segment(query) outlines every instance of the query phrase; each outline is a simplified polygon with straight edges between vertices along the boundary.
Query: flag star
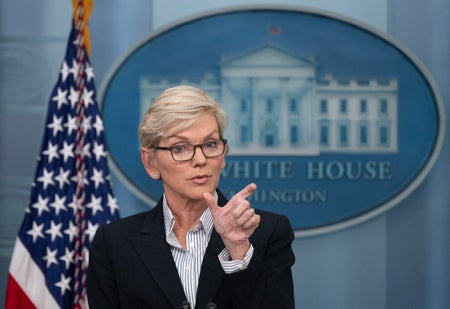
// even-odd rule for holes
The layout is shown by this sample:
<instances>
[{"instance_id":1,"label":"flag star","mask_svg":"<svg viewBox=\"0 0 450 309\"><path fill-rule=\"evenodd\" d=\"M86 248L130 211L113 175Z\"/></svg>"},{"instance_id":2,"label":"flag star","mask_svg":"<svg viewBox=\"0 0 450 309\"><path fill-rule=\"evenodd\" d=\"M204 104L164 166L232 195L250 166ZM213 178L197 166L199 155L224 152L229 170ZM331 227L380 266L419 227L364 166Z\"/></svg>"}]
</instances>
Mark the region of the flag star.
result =
<instances>
[{"instance_id":1,"label":"flag star","mask_svg":"<svg viewBox=\"0 0 450 309\"><path fill-rule=\"evenodd\" d=\"M102 144L98 144L95 140L94 145L94 147L93 152L95 156L97 161L100 161L101 157L106 157L107 153L104 149L104 145Z\"/></svg>"},{"instance_id":2,"label":"flag star","mask_svg":"<svg viewBox=\"0 0 450 309\"><path fill-rule=\"evenodd\" d=\"M65 60L62 65L61 71L60 72L62 76L62 81L65 82L69 73L70 73L69 68Z\"/></svg>"},{"instance_id":3,"label":"flag star","mask_svg":"<svg viewBox=\"0 0 450 309\"><path fill-rule=\"evenodd\" d=\"M68 115L67 121L64 125L64 127L66 127L68 131L68 135L71 135L73 131L76 131L78 127L77 124L77 118L70 115Z\"/></svg>"},{"instance_id":4,"label":"flag star","mask_svg":"<svg viewBox=\"0 0 450 309\"><path fill-rule=\"evenodd\" d=\"M87 62L85 71L87 80L89 83L95 76L93 70L93 69Z\"/></svg>"},{"instance_id":5,"label":"flag star","mask_svg":"<svg viewBox=\"0 0 450 309\"><path fill-rule=\"evenodd\" d=\"M70 183L69 179L70 171L71 170L64 170L64 169L60 167L60 170L59 175L55 176L54 178L59 184L59 189L62 190L65 184L69 185Z\"/></svg>"},{"instance_id":6,"label":"flag star","mask_svg":"<svg viewBox=\"0 0 450 309\"><path fill-rule=\"evenodd\" d=\"M53 136L56 136L58 132L58 131L63 132L62 122L63 118L61 117L56 117L56 115L53 115L53 122L47 125L48 128L53 129Z\"/></svg>"},{"instance_id":7,"label":"flag star","mask_svg":"<svg viewBox=\"0 0 450 309\"><path fill-rule=\"evenodd\" d=\"M48 209L47 205L49 198L45 198L45 199L41 196L39 194L38 199L38 200L36 203L32 204L32 207L38 210L38 216L41 216L42 212L45 211L49 212L49 207Z\"/></svg>"},{"instance_id":8,"label":"flag star","mask_svg":"<svg viewBox=\"0 0 450 309\"><path fill-rule=\"evenodd\" d=\"M65 268L68 269L70 268L70 264L73 263L74 263L73 254L74 256L74 251L70 251L66 246L65 250L65 254L60 257L60 261L61 259L64 263L65 261Z\"/></svg>"},{"instance_id":9,"label":"flag star","mask_svg":"<svg viewBox=\"0 0 450 309\"><path fill-rule=\"evenodd\" d=\"M77 80L77 76L79 71L79 65L75 59L72 62L72 66L69 70L69 73L73 74L73 77L75 81Z\"/></svg>"},{"instance_id":10,"label":"flag star","mask_svg":"<svg viewBox=\"0 0 450 309\"><path fill-rule=\"evenodd\" d=\"M68 98L71 104L71 107L74 108L78 102L79 100L80 95L78 91L74 88L71 85Z\"/></svg>"},{"instance_id":11,"label":"flag star","mask_svg":"<svg viewBox=\"0 0 450 309\"><path fill-rule=\"evenodd\" d=\"M97 136L99 136L102 131L104 130L103 122L101 118L102 117L96 116L96 118L95 122L93 126L95 128Z\"/></svg>"},{"instance_id":12,"label":"flag star","mask_svg":"<svg viewBox=\"0 0 450 309\"><path fill-rule=\"evenodd\" d=\"M87 88L84 88L82 97L84 102L85 107L87 107L91 104L92 104L96 103L94 101L93 95L94 97L94 92L95 91L91 90L89 92Z\"/></svg>"},{"instance_id":13,"label":"flag star","mask_svg":"<svg viewBox=\"0 0 450 309\"><path fill-rule=\"evenodd\" d=\"M43 227L44 229L44 225L43 223L38 226L36 222L33 222L33 225L31 229L27 231L27 234L32 236L33 240L33 243L35 243L38 237L45 238L45 237L42 232Z\"/></svg>"},{"instance_id":14,"label":"flag star","mask_svg":"<svg viewBox=\"0 0 450 309\"><path fill-rule=\"evenodd\" d=\"M47 255L43 256L43 260L46 261L46 267L49 268L52 264L56 264L57 265L58 263L56 259L56 255L58 250L56 249L52 251L53 250L49 250L51 249L47 247L46 250L46 254Z\"/></svg>"},{"instance_id":15,"label":"flag star","mask_svg":"<svg viewBox=\"0 0 450 309\"><path fill-rule=\"evenodd\" d=\"M68 144L65 140L63 143L63 150L62 148L59 152L64 158L64 163L66 163L69 157L74 157L73 144Z\"/></svg>"},{"instance_id":16,"label":"flag star","mask_svg":"<svg viewBox=\"0 0 450 309\"><path fill-rule=\"evenodd\" d=\"M50 222L51 226L51 227L45 231L45 233L51 235L51 241L54 242L56 238L57 237L61 237L63 236L61 232L62 223L56 224L52 221Z\"/></svg>"},{"instance_id":17,"label":"flag star","mask_svg":"<svg viewBox=\"0 0 450 309\"><path fill-rule=\"evenodd\" d=\"M97 211L103 211L103 207L101 206L102 198L100 197L96 198L92 193L91 195L91 201L86 206L87 208L91 208L92 210L93 215L96 215Z\"/></svg>"},{"instance_id":18,"label":"flag star","mask_svg":"<svg viewBox=\"0 0 450 309\"><path fill-rule=\"evenodd\" d=\"M79 208L77 203L77 199L75 194L74 193L72 200L72 202L67 205L69 206L67 207L72 208L74 216Z\"/></svg>"},{"instance_id":19,"label":"flag star","mask_svg":"<svg viewBox=\"0 0 450 309\"><path fill-rule=\"evenodd\" d=\"M84 118L82 122L82 125L84 134L86 134L87 131L91 129L92 125L91 124L91 116Z\"/></svg>"},{"instance_id":20,"label":"flag star","mask_svg":"<svg viewBox=\"0 0 450 309\"><path fill-rule=\"evenodd\" d=\"M51 163L53 159L54 158L58 159L59 157L57 150L58 150L58 145L54 145L50 142L48 142L48 144L47 149L42 152L42 154L48 156L48 162Z\"/></svg>"},{"instance_id":21,"label":"flag star","mask_svg":"<svg viewBox=\"0 0 450 309\"><path fill-rule=\"evenodd\" d=\"M42 182L43 184L44 189L47 189L47 186L50 185L54 185L53 177L54 171L52 171L48 172L46 168L44 168L42 176L37 178L37 181Z\"/></svg>"},{"instance_id":22,"label":"flag star","mask_svg":"<svg viewBox=\"0 0 450 309\"><path fill-rule=\"evenodd\" d=\"M61 274L61 278L60 281L56 282L55 285L55 286L60 288L61 290L61 295L64 295L67 289L69 291L71 290L70 285L71 277L67 277L67 279L64 274Z\"/></svg>"},{"instance_id":23,"label":"flag star","mask_svg":"<svg viewBox=\"0 0 450 309\"><path fill-rule=\"evenodd\" d=\"M72 221L69 221L69 226L65 231L64 229L64 234L68 235L69 237L70 242L73 242L74 239L77 235L79 230L78 227L73 224Z\"/></svg>"},{"instance_id":24,"label":"flag star","mask_svg":"<svg viewBox=\"0 0 450 309\"><path fill-rule=\"evenodd\" d=\"M57 95L53 97L52 96L52 101L57 101L57 109L60 109L63 104L68 104L67 97L66 99L67 94L67 90L62 91L62 89L58 87L57 90Z\"/></svg>"},{"instance_id":25,"label":"flag star","mask_svg":"<svg viewBox=\"0 0 450 309\"><path fill-rule=\"evenodd\" d=\"M94 166L93 170L93 174L90 179L92 181L95 183L95 189L99 189L97 188L101 185L100 184L104 183L103 172L102 170L97 170Z\"/></svg>"},{"instance_id":26,"label":"flag star","mask_svg":"<svg viewBox=\"0 0 450 309\"><path fill-rule=\"evenodd\" d=\"M117 198L116 200L116 198L111 195L113 194L108 193L108 200L107 205L110 209L111 214L115 214L116 210L118 210Z\"/></svg>"},{"instance_id":27,"label":"flag star","mask_svg":"<svg viewBox=\"0 0 450 309\"><path fill-rule=\"evenodd\" d=\"M89 240L90 242L92 241L99 226L99 224L92 224L89 220L88 223L88 227L84 232L85 234L89 236Z\"/></svg>"},{"instance_id":28,"label":"flag star","mask_svg":"<svg viewBox=\"0 0 450 309\"><path fill-rule=\"evenodd\" d=\"M50 204L50 208L51 207L55 209L55 213L58 217L60 210L67 210L67 208L65 206L66 197L65 196L61 197L60 196L56 194L54 202Z\"/></svg>"}]
</instances>

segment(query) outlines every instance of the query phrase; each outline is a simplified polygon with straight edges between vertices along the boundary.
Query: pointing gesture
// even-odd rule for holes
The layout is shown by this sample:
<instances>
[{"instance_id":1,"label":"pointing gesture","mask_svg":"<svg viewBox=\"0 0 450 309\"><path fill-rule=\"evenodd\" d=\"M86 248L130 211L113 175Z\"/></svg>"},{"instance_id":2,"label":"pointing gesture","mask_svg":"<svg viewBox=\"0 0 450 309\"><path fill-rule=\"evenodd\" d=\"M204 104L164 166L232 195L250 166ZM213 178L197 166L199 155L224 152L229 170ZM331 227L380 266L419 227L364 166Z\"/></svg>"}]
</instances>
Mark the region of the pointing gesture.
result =
<instances>
[{"instance_id":1,"label":"pointing gesture","mask_svg":"<svg viewBox=\"0 0 450 309\"><path fill-rule=\"evenodd\" d=\"M230 255L233 260L240 260L244 258L250 246L249 238L253 233L259 224L260 220L260 216L255 213L254 209L250 208L250 202L246 199L256 191L256 184L252 183L233 196L225 206L219 207L211 194L207 193L203 195L207 205L211 212L214 221L214 225L217 232L221 237Z\"/></svg>"}]
</instances>

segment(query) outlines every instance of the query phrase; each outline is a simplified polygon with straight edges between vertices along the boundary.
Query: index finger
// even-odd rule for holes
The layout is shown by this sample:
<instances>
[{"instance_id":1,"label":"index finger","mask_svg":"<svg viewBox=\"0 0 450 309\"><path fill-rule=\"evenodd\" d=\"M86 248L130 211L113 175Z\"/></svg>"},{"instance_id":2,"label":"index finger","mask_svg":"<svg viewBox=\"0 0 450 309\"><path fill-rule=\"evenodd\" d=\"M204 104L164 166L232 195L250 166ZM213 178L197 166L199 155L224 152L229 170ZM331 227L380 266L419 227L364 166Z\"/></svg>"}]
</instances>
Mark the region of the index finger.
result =
<instances>
[{"instance_id":1,"label":"index finger","mask_svg":"<svg viewBox=\"0 0 450 309\"><path fill-rule=\"evenodd\" d=\"M246 199L250 196L256 191L257 187L255 183L251 183L248 185L234 196L237 197L241 198Z\"/></svg>"}]
</instances>

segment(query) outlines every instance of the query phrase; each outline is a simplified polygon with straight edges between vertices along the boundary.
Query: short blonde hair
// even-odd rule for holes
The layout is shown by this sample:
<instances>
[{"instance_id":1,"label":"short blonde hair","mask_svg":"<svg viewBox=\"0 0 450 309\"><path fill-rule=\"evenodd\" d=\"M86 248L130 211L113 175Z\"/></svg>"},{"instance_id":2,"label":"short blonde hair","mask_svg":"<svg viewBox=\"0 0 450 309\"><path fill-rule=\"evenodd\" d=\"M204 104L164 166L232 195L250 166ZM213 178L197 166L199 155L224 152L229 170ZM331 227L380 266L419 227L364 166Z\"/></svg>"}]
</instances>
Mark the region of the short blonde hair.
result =
<instances>
[{"instance_id":1,"label":"short blonde hair","mask_svg":"<svg viewBox=\"0 0 450 309\"><path fill-rule=\"evenodd\" d=\"M153 102L142 118L138 130L139 138L141 146L150 149L158 145L162 138L172 136L178 132L189 127L205 112L210 112L215 116L218 126L220 138L223 138L228 119L226 114L219 104L210 96L205 91L193 86L181 85L164 90Z\"/></svg>"}]
</instances>

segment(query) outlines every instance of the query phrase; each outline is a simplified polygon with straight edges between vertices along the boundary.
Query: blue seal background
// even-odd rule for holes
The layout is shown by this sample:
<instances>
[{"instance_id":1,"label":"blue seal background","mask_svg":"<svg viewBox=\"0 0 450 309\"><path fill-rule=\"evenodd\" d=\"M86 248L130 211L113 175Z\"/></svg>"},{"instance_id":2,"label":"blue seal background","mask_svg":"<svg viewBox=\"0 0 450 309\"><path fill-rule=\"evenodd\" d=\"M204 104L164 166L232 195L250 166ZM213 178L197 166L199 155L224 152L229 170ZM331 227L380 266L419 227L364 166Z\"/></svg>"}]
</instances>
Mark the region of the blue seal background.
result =
<instances>
[{"instance_id":1,"label":"blue seal background","mask_svg":"<svg viewBox=\"0 0 450 309\"><path fill-rule=\"evenodd\" d=\"M235 179L222 179L220 186L227 194L239 190L249 182L255 180L260 190L277 188L306 190L327 189L327 202L319 204L266 203L255 202L253 206L288 215L295 230L303 230L326 226L347 221L371 212L395 199L416 184L416 179L424 172L432 154L436 151L440 125L440 112L431 86L419 67L396 45L372 31L349 22L325 15L296 11L262 9L235 11L201 17L179 24L155 34L132 51L120 64L108 83L101 102L107 142L112 159L123 175L139 190L153 199L158 199L162 192L161 184L151 181L145 172L140 161L137 127L140 120L139 99L139 78L144 75L158 76L195 77L201 79L206 71L218 70L219 57L225 54L234 55L268 43L301 55L314 55L321 63L316 72L319 77L328 72L340 77L397 78L399 87L398 98L398 152L394 154L363 155L359 154L323 154L318 157L292 156L286 157L280 156L274 157L254 156L253 160L285 160L294 162L293 180ZM305 163L316 160L325 162L338 161L391 161L392 180L378 182L339 180L307 181ZM282 29L282 34L274 37L267 37L268 22ZM248 157L229 156L227 160L248 160Z\"/></svg>"}]
</instances>

